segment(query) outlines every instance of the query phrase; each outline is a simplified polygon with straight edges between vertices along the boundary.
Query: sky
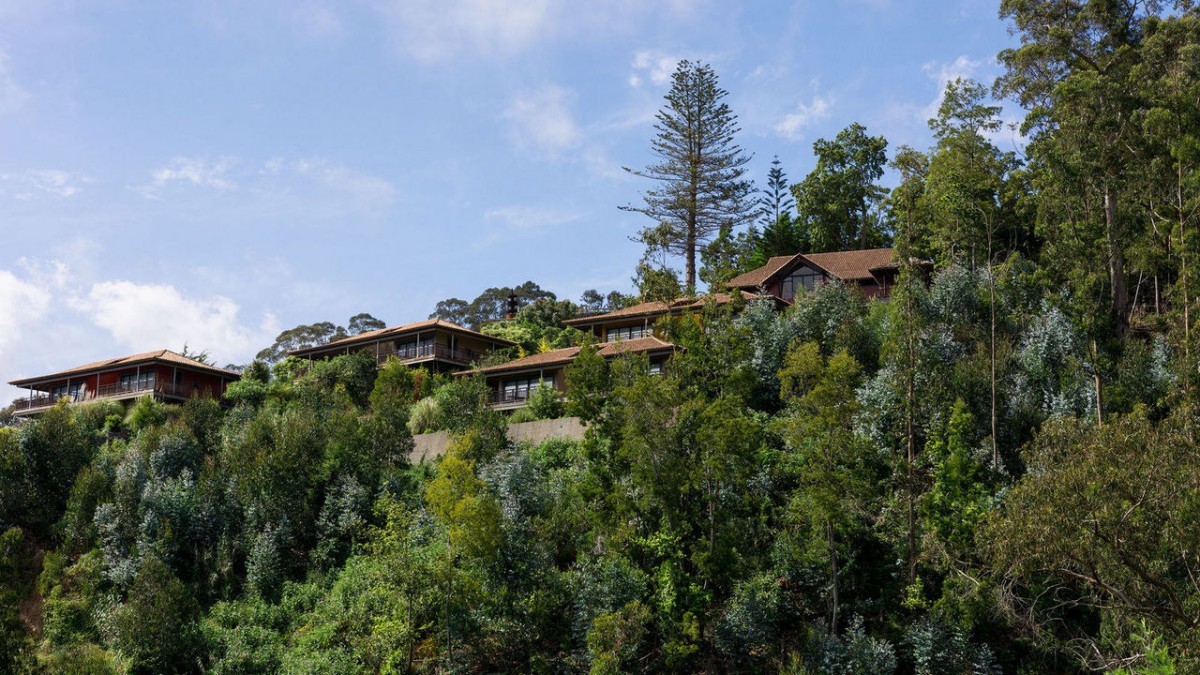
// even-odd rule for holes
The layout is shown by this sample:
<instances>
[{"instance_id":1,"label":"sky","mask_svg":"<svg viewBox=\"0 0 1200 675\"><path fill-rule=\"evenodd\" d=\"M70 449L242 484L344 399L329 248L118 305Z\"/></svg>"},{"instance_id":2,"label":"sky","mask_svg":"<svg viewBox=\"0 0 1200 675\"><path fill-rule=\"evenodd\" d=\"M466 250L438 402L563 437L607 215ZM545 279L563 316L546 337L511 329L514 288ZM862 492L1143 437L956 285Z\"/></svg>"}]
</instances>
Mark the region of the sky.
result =
<instances>
[{"instance_id":1,"label":"sky","mask_svg":"<svg viewBox=\"0 0 1200 675\"><path fill-rule=\"evenodd\" d=\"M426 318L440 300L532 280L564 299L577 300L585 289L628 291L641 248L629 238L649 222L617 206L639 203L647 183L623 169L650 165L654 118L680 58L711 63L741 126L737 141L752 158L749 175L762 187L774 155L794 182L813 169L812 143L858 121L896 146L930 147L929 120L947 80L963 75L990 84L1000 71L995 54L1015 41L997 15L998 0L805 0L793 2L710 0L340 0L135 1L0 0L0 381L39 375L100 359L158 349L206 351L216 363L246 363L284 328L368 312L393 326ZM1017 133L1005 130L997 143L1012 150ZM0 383L0 401L22 392ZM1004 118L1016 122L1020 112L1006 106Z\"/></svg>"}]
</instances>

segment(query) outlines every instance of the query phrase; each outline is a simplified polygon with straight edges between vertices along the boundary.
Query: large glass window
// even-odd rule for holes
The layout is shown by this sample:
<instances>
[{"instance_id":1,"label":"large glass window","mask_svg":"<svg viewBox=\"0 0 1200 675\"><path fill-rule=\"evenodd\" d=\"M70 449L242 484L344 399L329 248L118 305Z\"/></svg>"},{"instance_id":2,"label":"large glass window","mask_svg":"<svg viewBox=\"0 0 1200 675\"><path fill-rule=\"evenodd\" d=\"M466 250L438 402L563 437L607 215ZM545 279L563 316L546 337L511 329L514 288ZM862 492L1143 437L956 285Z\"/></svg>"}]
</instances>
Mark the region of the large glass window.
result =
<instances>
[{"instance_id":1,"label":"large glass window","mask_svg":"<svg viewBox=\"0 0 1200 675\"><path fill-rule=\"evenodd\" d=\"M65 385L52 388L50 394L52 400L57 400L63 397L67 397L72 401L77 401L81 399L83 383L72 383L69 388Z\"/></svg>"},{"instance_id":2,"label":"large glass window","mask_svg":"<svg viewBox=\"0 0 1200 675\"><path fill-rule=\"evenodd\" d=\"M146 372L120 375L119 380L119 389L125 391L139 391L153 388L156 380L156 374L153 370Z\"/></svg>"},{"instance_id":3,"label":"large glass window","mask_svg":"<svg viewBox=\"0 0 1200 675\"><path fill-rule=\"evenodd\" d=\"M551 374L540 378L537 377L507 380L504 381L502 389L502 399L505 401L516 401L527 400L532 392L537 389L539 385L544 384L549 387L553 388L554 384L554 376Z\"/></svg>"},{"instance_id":4,"label":"large glass window","mask_svg":"<svg viewBox=\"0 0 1200 675\"><path fill-rule=\"evenodd\" d=\"M791 301L793 300L798 289L802 287L811 292L816 285L823 282L824 276L822 273L807 267L802 266L796 270L782 281L781 288L781 296L784 300Z\"/></svg>"},{"instance_id":5,"label":"large glass window","mask_svg":"<svg viewBox=\"0 0 1200 675\"><path fill-rule=\"evenodd\" d=\"M617 328L607 328L605 334L605 342L612 342L618 340L631 340L653 335L653 330L643 325L637 325Z\"/></svg>"}]
</instances>

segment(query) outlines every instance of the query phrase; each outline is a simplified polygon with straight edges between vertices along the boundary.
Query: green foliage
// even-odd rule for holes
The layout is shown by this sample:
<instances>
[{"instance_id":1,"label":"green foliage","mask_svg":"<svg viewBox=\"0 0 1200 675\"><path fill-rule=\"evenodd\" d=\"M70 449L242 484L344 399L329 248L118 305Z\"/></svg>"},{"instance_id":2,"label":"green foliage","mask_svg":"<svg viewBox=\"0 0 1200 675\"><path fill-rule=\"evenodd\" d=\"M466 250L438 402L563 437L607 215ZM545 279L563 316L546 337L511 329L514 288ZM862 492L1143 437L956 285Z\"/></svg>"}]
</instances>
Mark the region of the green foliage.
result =
<instances>
[{"instance_id":1,"label":"green foliage","mask_svg":"<svg viewBox=\"0 0 1200 675\"><path fill-rule=\"evenodd\" d=\"M140 398L129 411L124 424L135 434L145 429L163 424L167 419L168 411L166 406L148 395Z\"/></svg>"},{"instance_id":2,"label":"green foliage","mask_svg":"<svg viewBox=\"0 0 1200 675\"><path fill-rule=\"evenodd\" d=\"M412 406L408 423L408 428L413 435L433 432L441 430L442 416L439 399L435 397L429 397L420 400Z\"/></svg>"},{"instance_id":3,"label":"green foliage","mask_svg":"<svg viewBox=\"0 0 1200 675\"><path fill-rule=\"evenodd\" d=\"M587 636L588 649L591 660L590 672L594 675L605 675L632 671L642 647L642 643L646 639L651 619L650 609L640 602L631 601L618 611L603 614L595 618Z\"/></svg>"},{"instance_id":4,"label":"green foliage","mask_svg":"<svg viewBox=\"0 0 1200 675\"><path fill-rule=\"evenodd\" d=\"M431 512L446 526L449 545L455 554L470 557L486 557L494 554L501 541L499 505L488 491L486 485L473 473L474 463L462 457L466 452L461 441L449 449L438 466L437 476L426 488L425 497Z\"/></svg>"},{"instance_id":5,"label":"green foliage","mask_svg":"<svg viewBox=\"0 0 1200 675\"><path fill-rule=\"evenodd\" d=\"M530 395L528 408L537 419L553 419L563 416L565 407L560 393L548 384L541 383Z\"/></svg>"},{"instance_id":6,"label":"green foliage","mask_svg":"<svg viewBox=\"0 0 1200 675\"><path fill-rule=\"evenodd\" d=\"M517 312L527 305L538 300L547 300L552 303L558 300L554 293L545 290L530 280L518 286L512 287L495 287L487 289L470 302L455 298L446 299L437 303L435 310L428 318L439 318L477 331L490 322L505 318L509 312L509 296L514 298Z\"/></svg>"},{"instance_id":7,"label":"green foliage","mask_svg":"<svg viewBox=\"0 0 1200 675\"><path fill-rule=\"evenodd\" d=\"M1096 666L1094 659L1137 649L1126 640L1139 624L1164 637L1173 654L1194 660L1196 639L1192 608L1200 602L1193 580L1197 574L1195 557L1178 552L1200 550L1195 524L1200 464L1189 410L1182 410L1160 423L1150 422L1142 411L1114 419L1101 428L1060 420L1048 424L1028 456L1029 474L1008 493L1005 510L993 514L982 534L983 552L1003 582L1005 609L1033 620L1039 640L1051 648L1069 644L1091 645L1080 656ZM1106 631L1070 617L1101 612Z\"/></svg>"},{"instance_id":8,"label":"green foliage","mask_svg":"<svg viewBox=\"0 0 1200 675\"><path fill-rule=\"evenodd\" d=\"M644 214L655 222L636 237L652 256L657 252L683 256L685 262L684 287L689 292L695 292L697 273L696 259L701 248L725 227L731 231L753 218L751 199L754 191L752 182L743 177L750 159L735 142L737 119L723 100L728 93L719 86L716 73L706 64L682 60L672 75L672 85L655 125L656 135L651 148L660 161L640 171L629 170L632 174L654 180L660 186L644 192L644 206L623 205L623 210Z\"/></svg>"},{"instance_id":9,"label":"green foliage","mask_svg":"<svg viewBox=\"0 0 1200 675\"><path fill-rule=\"evenodd\" d=\"M817 158L816 167L804 180L792 186L808 253L872 248L885 244L888 238L878 206L887 193L886 189L876 184L882 176L887 161L886 152L887 142L885 138L868 136L863 125L855 123L840 132L833 140L819 139L812 145Z\"/></svg>"},{"instance_id":10,"label":"green foliage","mask_svg":"<svg viewBox=\"0 0 1200 675\"><path fill-rule=\"evenodd\" d=\"M224 398L234 404L244 404L254 406L261 405L266 399L270 390L266 383L252 378L245 378L238 381L233 382L228 385L224 394Z\"/></svg>"},{"instance_id":11,"label":"green foliage","mask_svg":"<svg viewBox=\"0 0 1200 675\"><path fill-rule=\"evenodd\" d=\"M186 672L194 669L200 653L200 637L196 621L198 617L195 601L183 583L161 562L149 558L131 584L128 595L121 601L101 611L100 630L103 639L133 673L157 673Z\"/></svg>"},{"instance_id":12,"label":"green foliage","mask_svg":"<svg viewBox=\"0 0 1200 675\"><path fill-rule=\"evenodd\" d=\"M350 318L346 328L327 321L306 325L301 325L282 331L276 338L272 345L263 349L256 354L256 361L275 364L287 358L290 351L316 346L368 331L385 327L384 322L367 313L359 313Z\"/></svg>"}]
</instances>

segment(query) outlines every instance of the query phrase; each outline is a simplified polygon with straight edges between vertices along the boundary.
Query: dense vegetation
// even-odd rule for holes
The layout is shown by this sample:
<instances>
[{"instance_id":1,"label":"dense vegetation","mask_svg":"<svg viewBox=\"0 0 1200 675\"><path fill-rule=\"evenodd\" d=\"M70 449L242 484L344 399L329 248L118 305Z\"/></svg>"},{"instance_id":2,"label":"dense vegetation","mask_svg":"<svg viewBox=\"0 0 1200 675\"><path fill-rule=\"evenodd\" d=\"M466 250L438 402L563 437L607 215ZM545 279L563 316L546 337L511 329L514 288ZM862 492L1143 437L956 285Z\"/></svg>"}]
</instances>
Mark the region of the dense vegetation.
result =
<instances>
[{"instance_id":1,"label":"dense vegetation","mask_svg":"<svg viewBox=\"0 0 1200 675\"><path fill-rule=\"evenodd\" d=\"M658 331L682 349L657 376L634 356L607 362L586 346L568 373L567 402L541 395L526 417L574 414L588 425L584 440L513 446L506 438L508 419L487 408L481 381L432 375L358 354L307 365L288 359L250 364L223 404L198 399L174 408L143 400L127 411L114 403L61 404L35 420L0 428L0 672L622 672L961 673L1196 672L1200 669L1200 459L1195 322L1200 198L1200 19L1186 3L1004 0L1000 13L1014 24L1023 46L1000 55L1007 69L998 87L1029 108L1024 155L1000 151L991 141L998 113L975 82L952 82L933 122L934 148L898 148L890 160L901 181L889 192L871 182L885 143L854 124L835 140L818 142L819 168L790 190L778 165L772 175L773 211L761 230L710 232L700 262L718 280L796 245L828 249L893 240L904 266L888 302L868 301L852 286L821 286L781 313L766 301L735 303L660 322ZM560 322L576 310L531 285L515 321L498 325L528 351L581 340ZM474 302L456 301L438 309L473 324L496 318L508 293L492 288ZM411 465L412 433L446 429L454 443L437 462ZM637 274L645 297L682 284L644 261Z\"/></svg>"}]
</instances>

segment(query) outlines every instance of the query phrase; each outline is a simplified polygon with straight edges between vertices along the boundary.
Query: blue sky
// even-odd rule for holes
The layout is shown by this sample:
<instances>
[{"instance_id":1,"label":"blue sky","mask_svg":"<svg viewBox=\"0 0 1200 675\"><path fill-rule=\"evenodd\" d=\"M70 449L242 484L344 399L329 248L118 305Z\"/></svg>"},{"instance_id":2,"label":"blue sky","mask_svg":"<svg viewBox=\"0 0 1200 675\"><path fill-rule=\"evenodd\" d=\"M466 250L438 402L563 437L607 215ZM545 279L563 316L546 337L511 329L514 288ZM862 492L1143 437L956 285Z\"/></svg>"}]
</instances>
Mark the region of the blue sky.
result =
<instances>
[{"instance_id":1,"label":"blue sky","mask_svg":"<svg viewBox=\"0 0 1200 675\"><path fill-rule=\"evenodd\" d=\"M0 0L0 380L40 374L97 359L160 348L207 350L220 363L245 362L284 328L368 311L392 325L425 318L438 300L532 280L568 299L588 288L627 290L641 249L627 238L647 222L616 207L639 200L644 183L621 169L649 164L653 120L678 58L711 62L742 125L739 142L753 155L752 175L761 185L775 153L793 181L802 178L815 164L810 145L856 121L897 145L929 146L927 123L946 80L962 74L990 83L998 72L994 55L1012 42L992 0L851 0L816 2L473 0L99 2ZM18 392L0 384L5 401Z\"/></svg>"}]
</instances>

